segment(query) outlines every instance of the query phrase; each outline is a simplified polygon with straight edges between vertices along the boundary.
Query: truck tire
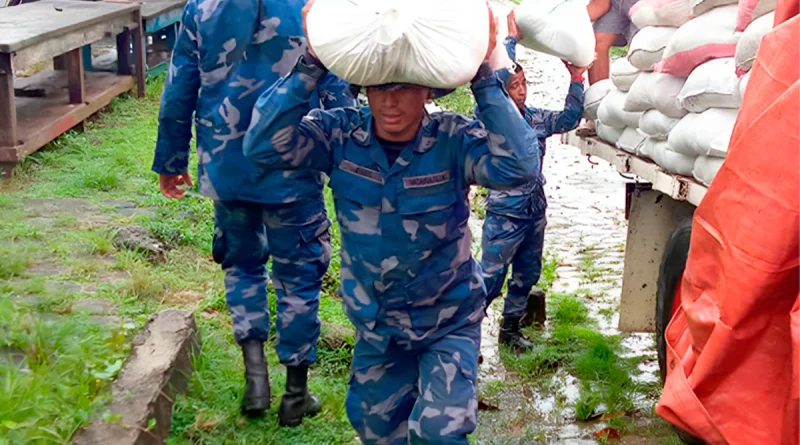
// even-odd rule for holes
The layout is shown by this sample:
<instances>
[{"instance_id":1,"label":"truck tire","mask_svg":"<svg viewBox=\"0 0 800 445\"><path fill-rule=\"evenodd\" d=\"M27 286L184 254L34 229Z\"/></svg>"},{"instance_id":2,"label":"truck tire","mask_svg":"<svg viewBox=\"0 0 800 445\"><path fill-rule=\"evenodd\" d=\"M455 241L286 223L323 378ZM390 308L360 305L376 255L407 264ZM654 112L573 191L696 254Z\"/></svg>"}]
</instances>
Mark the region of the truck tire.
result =
<instances>
[{"instance_id":1,"label":"truck tire","mask_svg":"<svg viewBox=\"0 0 800 445\"><path fill-rule=\"evenodd\" d=\"M667 376L665 330L673 315L676 304L675 298L684 272L689 251L692 226L692 217L688 217L677 224L666 245L660 266L657 288L656 313L656 329L658 360L660 375L663 383ZM705 445L705 442L678 428L674 427L679 438L688 445Z\"/></svg>"}]
</instances>

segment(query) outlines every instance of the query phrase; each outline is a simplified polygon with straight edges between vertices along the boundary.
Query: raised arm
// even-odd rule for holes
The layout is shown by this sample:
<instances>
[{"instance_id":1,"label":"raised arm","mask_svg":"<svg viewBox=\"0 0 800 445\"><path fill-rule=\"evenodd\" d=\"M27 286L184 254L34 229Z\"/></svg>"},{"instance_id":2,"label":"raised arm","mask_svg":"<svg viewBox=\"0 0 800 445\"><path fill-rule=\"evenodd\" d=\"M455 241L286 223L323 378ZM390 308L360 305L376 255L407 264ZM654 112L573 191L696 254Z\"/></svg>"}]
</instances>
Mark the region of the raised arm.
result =
<instances>
[{"instance_id":1,"label":"raised arm","mask_svg":"<svg viewBox=\"0 0 800 445\"><path fill-rule=\"evenodd\" d=\"M521 114L504 90L499 79L492 73L488 65L484 64L472 84L472 90L477 103L476 114L479 118L460 130L463 139L460 156L465 180L470 184L477 184L488 188L501 190L513 188L535 179L539 173L540 146L534 130L526 123Z\"/></svg>"},{"instance_id":2,"label":"raised arm","mask_svg":"<svg viewBox=\"0 0 800 445\"><path fill-rule=\"evenodd\" d=\"M245 136L243 149L246 156L266 169L313 169L329 172L331 167L331 145L341 143L342 133L349 129L348 113L355 113L355 109L337 109L331 112L319 110L311 111L310 100L313 91L318 88L327 71L309 52L301 56L292 72L269 88L257 101L253 111L250 126ZM335 129L339 130L335 138L331 137Z\"/></svg>"},{"instance_id":3,"label":"raised arm","mask_svg":"<svg viewBox=\"0 0 800 445\"><path fill-rule=\"evenodd\" d=\"M319 95L322 108L327 110L336 108L357 107L358 105L357 99L352 96L349 83L341 79L329 71L321 81L318 90Z\"/></svg>"},{"instance_id":4,"label":"raised arm","mask_svg":"<svg viewBox=\"0 0 800 445\"><path fill-rule=\"evenodd\" d=\"M200 86L199 56L195 18L196 2L190 1L184 9L182 20L173 51L172 58L162 96L158 122L158 133L152 170L162 175L179 175L187 172L192 134L192 118L196 108Z\"/></svg>"},{"instance_id":5,"label":"raised arm","mask_svg":"<svg viewBox=\"0 0 800 445\"><path fill-rule=\"evenodd\" d=\"M575 128L579 125L584 108L584 86L582 81L575 80L571 82L563 111L556 111L533 108L528 108L531 125L541 125L544 131L548 136L554 134L567 132Z\"/></svg>"}]
</instances>

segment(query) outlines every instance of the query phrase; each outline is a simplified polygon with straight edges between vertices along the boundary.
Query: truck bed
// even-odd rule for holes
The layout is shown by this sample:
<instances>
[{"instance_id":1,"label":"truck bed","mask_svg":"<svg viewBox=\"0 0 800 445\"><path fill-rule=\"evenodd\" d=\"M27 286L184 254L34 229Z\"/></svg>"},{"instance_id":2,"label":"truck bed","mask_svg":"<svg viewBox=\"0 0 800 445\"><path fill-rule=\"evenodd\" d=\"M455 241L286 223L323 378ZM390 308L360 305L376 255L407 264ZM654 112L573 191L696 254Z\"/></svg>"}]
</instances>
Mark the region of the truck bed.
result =
<instances>
[{"instance_id":1,"label":"truck bed","mask_svg":"<svg viewBox=\"0 0 800 445\"><path fill-rule=\"evenodd\" d=\"M620 173L636 175L641 180L652 184L652 188L669 196L678 201L686 201L695 206L699 205L707 190L706 186L691 178L668 172L650 160L632 154L618 148L596 137L581 138L573 131L562 135L562 143L574 146L580 149L583 154L594 156L603 159L613 165Z\"/></svg>"}]
</instances>

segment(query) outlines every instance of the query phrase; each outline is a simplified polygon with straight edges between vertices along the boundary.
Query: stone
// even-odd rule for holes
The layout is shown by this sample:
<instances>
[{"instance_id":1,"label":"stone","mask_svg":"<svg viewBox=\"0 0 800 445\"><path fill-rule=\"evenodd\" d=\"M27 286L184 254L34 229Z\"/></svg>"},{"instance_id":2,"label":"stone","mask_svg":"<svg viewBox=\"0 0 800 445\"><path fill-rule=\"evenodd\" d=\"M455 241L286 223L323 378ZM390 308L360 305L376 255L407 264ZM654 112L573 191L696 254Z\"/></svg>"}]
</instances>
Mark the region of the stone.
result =
<instances>
[{"instance_id":1,"label":"stone","mask_svg":"<svg viewBox=\"0 0 800 445\"><path fill-rule=\"evenodd\" d=\"M90 290L80 283L72 281L59 282L55 281L47 281L45 285L46 290L51 293L56 293L71 294L85 292L93 292L93 289Z\"/></svg>"},{"instance_id":2,"label":"stone","mask_svg":"<svg viewBox=\"0 0 800 445\"><path fill-rule=\"evenodd\" d=\"M16 348L4 347L0 347L0 364L5 365L11 365L15 367L25 371L29 370L26 358L26 354L21 350Z\"/></svg>"},{"instance_id":3,"label":"stone","mask_svg":"<svg viewBox=\"0 0 800 445\"><path fill-rule=\"evenodd\" d=\"M117 214L125 216L146 216L150 218L156 218L156 212L152 210L140 208L120 208L115 211Z\"/></svg>"},{"instance_id":4,"label":"stone","mask_svg":"<svg viewBox=\"0 0 800 445\"><path fill-rule=\"evenodd\" d=\"M344 326L322 321L321 331L319 343L322 347L332 350L343 348L349 351L353 349L355 333L354 327Z\"/></svg>"},{"instance_id":5,"label":"stone","mask_svg":"<svg viewBox=\"0 0 800 445\"><path fill-rule=\"evenodd\" d=\"M166 246L160 241L148 230L144 228L136 226L127 226L119 228L114 238L114 245L118 248L142 252L152 261L164 261L166 258Z\"/></svg>"},{"instance_id":6,"label":"stone","mask_svg":"<svg viewBox=\"0 0 800 445\"><path fill-rule=\"evenodd\" d=\"M141 332L134 339L131 353L112 386L112 401L107 410L120 417L118 422L106 423L98 419L76 435L72 443L76 445L136 445L163 444L166 437L170 434L172 410L176 396L186 391L193 368L193 355L199 352L200 339L193 313L181 310L165 310L151 316ZM155 426L148 432L148 424L155 420Z\"/></svg>"},{"instance_id":7,"label":"stone","mask_svg":"<svg viewBox=\"0 0 800 445\"><path fill-rule=\"evenodd\" d=\"M83 215L91 213L99 213L99 208L87 200L75 198L60 198L56 199L46 198L44 199L31 199L23 201L24 211L27 217L50 217L54 214L63 213L77 215Z\"/></svg>"},{"instance_id":8,"label":"stone","mask_svg":"<svg viewBox=\"0 0 800 445\"><path fill-rule=\"evenodd\" d=\"M26 270L28 274L33 275L55 276L60 274L69 270L69 268L61 265L50 263L37 263L39 264L34 264L28 267Z\"/></svg>"},{"instance_id":9,"label":"stone","mask_svg":"<svg viewBox=\"0 0 800 445\"><path fill-rule=\"evenodd\" d=\"M136 206L135 202L131 201L113 200L108 200L106 201L102 201L99 203L101 206L110 207L114 209L135 208Z\"/></svg>"},{"instance_id":10,"label":"stone","mask_svg":"<svg viewBox=\"0 0 800 445\"><path fill-rule=\"evenodd\" d=\"M89 299L85 299L75 302L72 306L72 312L85 312L91 315L98 315L102 316L115 314L118 307L117 304L108 300L97 298L93 298Z\"/></svg>"}]
</instances>

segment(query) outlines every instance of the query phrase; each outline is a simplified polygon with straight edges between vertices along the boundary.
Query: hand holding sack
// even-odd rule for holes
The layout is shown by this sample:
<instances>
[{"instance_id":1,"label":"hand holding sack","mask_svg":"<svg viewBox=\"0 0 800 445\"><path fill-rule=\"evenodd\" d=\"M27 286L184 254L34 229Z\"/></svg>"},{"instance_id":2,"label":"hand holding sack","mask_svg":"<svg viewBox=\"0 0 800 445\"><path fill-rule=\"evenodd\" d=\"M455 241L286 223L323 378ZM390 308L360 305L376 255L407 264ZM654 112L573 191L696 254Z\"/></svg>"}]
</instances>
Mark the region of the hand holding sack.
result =
<instances>
[{"instance_id":1,"label":"hand holding sack","mask_svg":"<svg viewBox=\"0 0 800 445\"><path fill-rule=\"evenodd\" d=\"M490 11L485 0L438 0L434 2L419 0L315 0L308 8L306 23L309 43L317 57L330 71L351 84L370 86L392 83L410 83L435 88L451 89L468 83L475 75L494 42L490 37Z\"/></svg>"}]
</instances>

